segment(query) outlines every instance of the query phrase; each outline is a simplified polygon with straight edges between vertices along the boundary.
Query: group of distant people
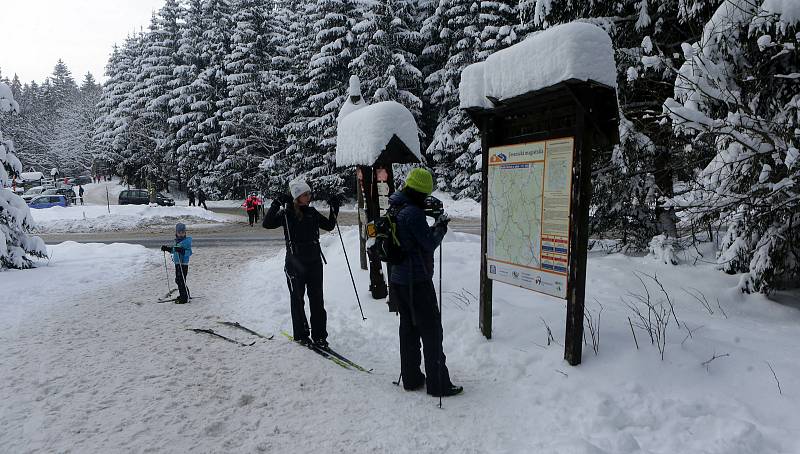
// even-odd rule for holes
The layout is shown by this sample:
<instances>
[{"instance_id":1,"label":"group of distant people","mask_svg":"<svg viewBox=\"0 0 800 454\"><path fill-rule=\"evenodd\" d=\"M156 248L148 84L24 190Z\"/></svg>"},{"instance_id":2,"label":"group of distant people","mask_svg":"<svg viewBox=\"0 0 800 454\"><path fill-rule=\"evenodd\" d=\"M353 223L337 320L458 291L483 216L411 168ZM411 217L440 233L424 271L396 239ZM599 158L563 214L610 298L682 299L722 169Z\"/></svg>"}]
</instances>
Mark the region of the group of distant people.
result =
<instances>
[{"instance_id":1,"label":"group of distant people","mask_svg":"<svg viewBox=\"0 0 800 454\"><path fill-rule=\"evenodd\" d=\"M208 211L206 204L207 197L202 188L198 189L197 193L196 195L193 189L189 188L187 194L189 202L189 206L201 206ZM195 205L195 199L197 199L197 205Z\"/></svg>"}]
</instances>

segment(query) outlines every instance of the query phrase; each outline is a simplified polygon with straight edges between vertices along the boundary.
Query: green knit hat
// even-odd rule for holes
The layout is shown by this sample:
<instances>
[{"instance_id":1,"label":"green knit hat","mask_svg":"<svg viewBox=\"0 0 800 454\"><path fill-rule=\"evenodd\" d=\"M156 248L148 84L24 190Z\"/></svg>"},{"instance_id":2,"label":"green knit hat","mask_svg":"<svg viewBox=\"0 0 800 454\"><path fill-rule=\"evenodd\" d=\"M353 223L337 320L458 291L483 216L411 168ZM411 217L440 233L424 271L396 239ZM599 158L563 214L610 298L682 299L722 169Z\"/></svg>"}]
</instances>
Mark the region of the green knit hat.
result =
<instances>
[{"instance_id":1,"label":"green knit hat","mask_svg":"<svg viewBox=\"0 0 800 454\"><path fill-rule=\"evenodd\" d=\"M414 168L408 175L405 182L405 186L424 194L429 195L433 192L433 179L431 174L428 170L421 168Z\"/></svg>"}]
</instances>

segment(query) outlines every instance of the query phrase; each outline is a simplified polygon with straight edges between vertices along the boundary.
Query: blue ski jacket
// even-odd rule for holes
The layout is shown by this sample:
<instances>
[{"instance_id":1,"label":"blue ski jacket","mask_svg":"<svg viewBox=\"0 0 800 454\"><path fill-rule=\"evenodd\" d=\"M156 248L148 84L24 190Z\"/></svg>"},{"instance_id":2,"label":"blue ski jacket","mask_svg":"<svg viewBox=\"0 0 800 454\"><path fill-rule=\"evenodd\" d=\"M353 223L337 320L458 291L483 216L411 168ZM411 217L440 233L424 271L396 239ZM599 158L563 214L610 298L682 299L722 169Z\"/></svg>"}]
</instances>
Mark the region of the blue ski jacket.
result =
<instances>
[{"instance_id":1,"label":"blue ski jacket","mask_svg":"<svg viewBox=\"0 0 800 454\"><path fill-rule=\"evenodd\" d=\"M188 236L179 242L176 237L175 244L172 249L172 253L173 263L178 264L189 265L189 260L192 254L192 238ZM183 248L183 253L179 252L178 248Z\"/></svg>"}]
</instances>

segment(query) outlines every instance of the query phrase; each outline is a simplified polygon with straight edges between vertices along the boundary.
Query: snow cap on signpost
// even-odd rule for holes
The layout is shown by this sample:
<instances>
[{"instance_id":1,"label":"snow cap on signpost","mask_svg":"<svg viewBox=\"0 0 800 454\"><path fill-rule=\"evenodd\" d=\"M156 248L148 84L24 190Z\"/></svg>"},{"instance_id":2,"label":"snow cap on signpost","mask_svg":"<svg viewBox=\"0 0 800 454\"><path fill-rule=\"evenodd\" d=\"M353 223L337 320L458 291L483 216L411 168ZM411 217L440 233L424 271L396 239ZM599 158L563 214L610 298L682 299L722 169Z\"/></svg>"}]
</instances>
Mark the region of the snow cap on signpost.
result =
<instances>
[{"instance_id":1,"label":"snow cap on signpost","mask_svg":"<svg viewBox=\"0 0 800 454\"><path fill-rule=\"evenodd\" d=\"M339 120L337 135L336 164L339 167L358 165L371 166L378 162L387 163L409 163L420 162L422 158L417 125L412 113L405 106L393 101L384 101L358 109Z\"/></svg>"},{"instance_id":2,"label":"snow cap on signpost","mask_svg":"<svg viewBox=\"0 0 800 454\"><path fill-rule=\"evenodd\" d=\"M366 106L366 103L362 97L360 84L360 80L357 75L351 75L349 82L348 96L341 108L336 122L339 122L349 114Z\"/></svg>"},{"instance_id":3,"label":"snow cap on signpost","mask_svg":"<svg viewBox=\"0 0 800 454\"><path fill-rule=\"evenodd\" d=\"M572 22L552 27L537 33L521 42L491 55L486 61L470 65L462 72L460 86L460 107L464 109L490 109L500 102L522 95L549 87L568 80L591 81L616 89L616 67L611 39L603 29L591 24L579 22Z\"/></svg>"}]
</instances>

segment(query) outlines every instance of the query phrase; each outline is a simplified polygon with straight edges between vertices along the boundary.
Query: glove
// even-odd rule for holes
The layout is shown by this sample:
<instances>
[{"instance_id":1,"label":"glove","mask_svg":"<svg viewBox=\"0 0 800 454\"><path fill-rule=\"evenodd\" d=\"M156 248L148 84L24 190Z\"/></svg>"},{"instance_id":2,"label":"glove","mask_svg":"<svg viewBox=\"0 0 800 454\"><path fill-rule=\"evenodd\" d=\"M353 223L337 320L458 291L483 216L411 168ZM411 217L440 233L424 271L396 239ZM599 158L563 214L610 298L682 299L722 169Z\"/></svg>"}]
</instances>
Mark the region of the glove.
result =
<instances>
[{"instance_id":1,"label":"glove","mask_svg":"<svg viewBox=\"0 0 800 454\"><path fill-rule=\"evenodd\" d=\"M335 196L334 196L330 198L329 198L327 202L331 209L336 213L338 213L341 205L339 198Z\"/></svg>"},{"instance_id":2,"label":"glove","mask_svg":"<svg viewBox=\"0 0 800 454\"><path fill-rule=\"evenodd\" d=\"M441 226L446 229L450 220L449 216L444 212L442 212L442 213L436 220L433 227L437 227Z\"/></svg>"},{"instance_id":3,"label":"glove","mask_svg":"<svg viewBox=\"0 0 800 454\"><path fill-rule=\"evenodd\" d=\"M289 204L293 202L293 198L288 194L283 193L278 196L275 200L276 200L282 205Z\"/></svg>"},{"instance_id":4,"label":"glove","mask_svg":"<svg viewBox=\"0 0 800 454\"><path fill-rule=\"evenodd\" d=\"M172 248L170 246L162 245L161 248L162 251L165 252L172 252Z\"/></svg>"}]
</instances>

